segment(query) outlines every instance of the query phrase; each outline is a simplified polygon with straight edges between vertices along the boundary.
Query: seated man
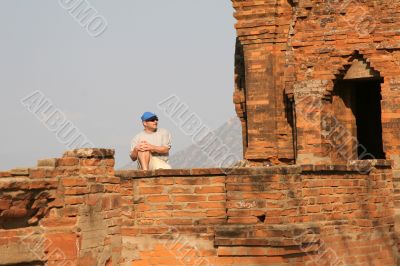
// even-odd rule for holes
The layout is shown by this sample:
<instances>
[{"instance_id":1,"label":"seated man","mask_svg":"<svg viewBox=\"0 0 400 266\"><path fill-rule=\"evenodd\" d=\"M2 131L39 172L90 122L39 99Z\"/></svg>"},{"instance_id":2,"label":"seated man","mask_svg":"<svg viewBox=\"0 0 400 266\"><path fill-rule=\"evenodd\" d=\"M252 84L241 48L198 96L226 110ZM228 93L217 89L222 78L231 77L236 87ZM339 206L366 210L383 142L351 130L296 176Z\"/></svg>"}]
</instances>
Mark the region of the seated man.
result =
<instances>
[{"instance_id":1,"label":"seated man","mask_svg":"<svg viewBox=\"0 0 400 266\"><path fill-rule=\"evenodd\" d=\"M146 170L161 169L172 169L168 162L169 151L171 147L171 134L166 130L158 127L158 117L153 112L145 112L141 117L144 128L144 130L138 134L132 139L130 156L133 161L138 160L138 169Z\"/></svg>"}]
</instances>

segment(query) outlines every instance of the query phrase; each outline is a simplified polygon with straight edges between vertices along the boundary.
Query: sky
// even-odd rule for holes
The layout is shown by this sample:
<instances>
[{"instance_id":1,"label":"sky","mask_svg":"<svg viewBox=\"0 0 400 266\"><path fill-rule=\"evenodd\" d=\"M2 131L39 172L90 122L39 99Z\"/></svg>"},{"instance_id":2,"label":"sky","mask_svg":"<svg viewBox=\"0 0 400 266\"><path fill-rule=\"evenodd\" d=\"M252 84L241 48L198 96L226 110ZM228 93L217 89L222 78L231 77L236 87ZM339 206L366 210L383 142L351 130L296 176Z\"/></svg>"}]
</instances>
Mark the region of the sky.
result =
<instances>
[{"instance_id":1,"label":"sky","mask_svg":"<svg viewBox=\"0 0 400 266\"><path fill-rule=\"evenodd\" d=\"M192 144L191 138L161 103L174 99L175 103L185 107L186 115L194 115L200 119L202 124L212 129L216 128L235 115L232 99L234 84L234 55L235 37L233 11L230 0L61 0L1 0L0 5L0 163L0 170L35 166L38 159L61 157L64 151L72 147L72 143L60 137L62 125L71 125L77 135L97 147L112 148L116 150L116 164L117 168L129 162L129 151L131 138L143 128L139 117L145 111L156 112L160 119L159 126L168 129L173 137L172 154ZM87 18L79 16L80 8L74 9L73 4L91 8Z\"/></svg>"}]
</instances>

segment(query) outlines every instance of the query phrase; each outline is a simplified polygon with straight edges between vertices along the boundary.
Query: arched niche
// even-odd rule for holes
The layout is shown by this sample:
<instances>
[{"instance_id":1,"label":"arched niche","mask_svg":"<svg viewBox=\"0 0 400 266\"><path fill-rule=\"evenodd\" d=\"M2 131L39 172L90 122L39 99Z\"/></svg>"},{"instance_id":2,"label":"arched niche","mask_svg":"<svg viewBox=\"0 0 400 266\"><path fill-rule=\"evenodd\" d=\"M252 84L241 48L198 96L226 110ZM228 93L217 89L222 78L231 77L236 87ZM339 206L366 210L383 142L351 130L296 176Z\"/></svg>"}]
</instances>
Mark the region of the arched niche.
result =
<instances>
[{"instance_id":1,"label":"arched niche","mask_svg":"<svg viewBox=\"0 0 400 266\"><path fill-rule=\"evenodd\" d=\"M385 154L383 149L382 132L381 105L381 83L383 83L383 78L378 71L373 68L363 56L356 53L351 59L348 65L345 66L338 77L335 81L331 97L332 104L331 107L332 117L329 127L329 132L333 132L330 136L330 143L334 143L331 155L333 161L340 161L374 159L385 159Z\"/></svg>"}]
</instances>

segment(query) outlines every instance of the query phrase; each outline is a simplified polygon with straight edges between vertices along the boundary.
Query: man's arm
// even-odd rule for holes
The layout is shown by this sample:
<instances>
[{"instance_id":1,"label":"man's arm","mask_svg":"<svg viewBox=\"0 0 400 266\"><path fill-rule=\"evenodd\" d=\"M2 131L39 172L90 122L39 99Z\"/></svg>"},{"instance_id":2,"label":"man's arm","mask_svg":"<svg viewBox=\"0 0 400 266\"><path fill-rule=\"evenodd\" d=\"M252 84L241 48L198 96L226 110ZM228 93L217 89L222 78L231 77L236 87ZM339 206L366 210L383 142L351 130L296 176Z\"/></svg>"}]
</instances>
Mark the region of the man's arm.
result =
<instances>
[{"instance_id":1,"label":"man's arm","mask_svg":"<svg viewBox=\"0 0 400 266\"><path fill-rule=\"evenodd\" d=\"M130 155L130 159L131 157L132 161L136 161L138 157L138 151L136 147L131 151Z\"/></svg>"},{"instance_id":2,"label":"man's arm","mask_svg":"<svg viewBox=\"0 0 400 266\"><path fill-rule=\"evenodd\" d=\"M152 153L156 153L161 155L165 155L169 153L170 147L168 146L159 146L153 145L147 142L146 142L144 143L143 143L139 150L140 151L150 151Z\"/></svg>"},{"instance_id":3,"label":"man's arm","mask_svg":"<svg viewBox=\"0 0 400 266\"><path fill-rule=\"evenodd\" d=\"M153 153L157 153L163 155L168 154L170 149L168 146L161 146L149 145L151 146L150 148L150 152Z\"/></svg>"}]
</instances>

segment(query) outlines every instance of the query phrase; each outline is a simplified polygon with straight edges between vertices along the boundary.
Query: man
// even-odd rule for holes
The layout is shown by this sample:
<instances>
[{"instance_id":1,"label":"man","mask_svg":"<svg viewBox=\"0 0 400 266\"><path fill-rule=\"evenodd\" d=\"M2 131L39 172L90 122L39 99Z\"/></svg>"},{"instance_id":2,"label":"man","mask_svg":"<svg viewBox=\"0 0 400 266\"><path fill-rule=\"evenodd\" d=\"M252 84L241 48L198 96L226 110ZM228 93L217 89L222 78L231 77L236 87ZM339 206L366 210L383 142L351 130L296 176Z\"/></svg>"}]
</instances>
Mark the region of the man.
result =
<instances>
[{"instance_id":1,"label":"man","mask_svg":"<svg viewBox=\"0 0 400 266\"><path fill-rule=\"evenodd\" d=\"M144 112L141 118L144 128L144 130L138 134L132 139L130 156L133 161L138 160L138 169L146 170L161 169L172 169L168 162L169 151L171 147L171 134L166 130L158 127L158 119L157 115L151 112Z\"/></svg>"}]
</instances>

